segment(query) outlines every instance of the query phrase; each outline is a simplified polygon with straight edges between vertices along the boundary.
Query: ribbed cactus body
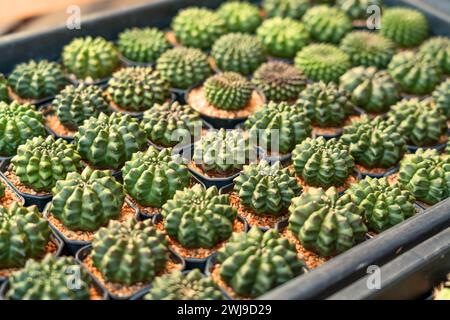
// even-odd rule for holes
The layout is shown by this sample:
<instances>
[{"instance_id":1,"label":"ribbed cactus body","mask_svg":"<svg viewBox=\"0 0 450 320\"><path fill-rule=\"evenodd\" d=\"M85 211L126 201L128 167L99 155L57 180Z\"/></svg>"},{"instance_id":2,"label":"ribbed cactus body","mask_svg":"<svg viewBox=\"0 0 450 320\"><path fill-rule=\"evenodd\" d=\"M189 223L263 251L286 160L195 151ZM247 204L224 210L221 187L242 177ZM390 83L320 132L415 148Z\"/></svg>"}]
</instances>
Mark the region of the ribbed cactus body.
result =
<instances>
[{"instance_id":1,"label":"ribbed cactus body","mask_svg":"<svg viewBox=\"0 0 450 320\"><path fill-rule=\"evenodd\" d=\"M336 3L339 8L347 14L350 18L356 20L360 20L358 19L364 20L370 16L371 14L366 11L371 6L377 6L381 8L382 4L382 0L337 0Z\"/></svg>"},{"instance_id":2,"label":"ribbed cactus body","mask_svg":"<svg viewBox=\"0 0 450 320\"><path fill-rule=\"evenodd\" d=\"M295 19L300 19L303 15L311 5L310 0L262 0L262 6L267 16L272 17L289 17Z\"/></svg>"},{"instance_id":3,"label":"ribbed cactus body","mask_svg":"<svg viewBox=\"0 0 450 320\"><path fill-rule=\"evenodd\" d=\"M447 79L440 84L436 88L432 93L432 97L435 103L437 108L441 111L441 113L445 115L447 119L450 119L450 79Z\"/></svg>"},{"instance_id":4,"label":"ribbed cactus body","mask_svg":"<svg viewBox=\"0 0 450 320\"><path fill-rule=\"evenodd\" d=\"M225 22L227 28L229 32L234 32L253 33L262 22L262 18L260 15L258 7L250 3L245 2L233 1L223 3L218 9L217 13Z\"/></svg>"},{"instance_id":5,"label":"ribbed cactus body","mask_svg":"<svg viewBox=\"0 0 450 320\"><path fill-rule=\"evenodd\" d=\"M433 60L437 62L441 68L446 74L450 74L450 39L446 37L441 36L437 36L431 38L423 43L420 48L419 52Z\"/></svg>"},{"instance_id":6,"label":"ribbed cactus body","mask_svg":"<svg viewBox=\"0 0 450 320\"><path fill-rule=\"evenodd\" d=\"M3 74L1 72L0 74L0 102L9 102L10 100L8 86L7 80Z\"/></svg>"}]
</instances>

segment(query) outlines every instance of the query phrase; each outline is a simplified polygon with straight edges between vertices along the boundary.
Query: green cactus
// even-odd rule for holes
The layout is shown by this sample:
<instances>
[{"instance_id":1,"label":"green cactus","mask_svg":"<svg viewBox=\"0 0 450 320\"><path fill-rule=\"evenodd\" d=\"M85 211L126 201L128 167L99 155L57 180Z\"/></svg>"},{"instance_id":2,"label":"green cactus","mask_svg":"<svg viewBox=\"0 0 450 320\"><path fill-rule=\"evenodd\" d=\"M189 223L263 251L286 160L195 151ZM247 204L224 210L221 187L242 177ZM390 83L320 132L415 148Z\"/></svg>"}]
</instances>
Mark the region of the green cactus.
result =
<instances>
[{"instance_id":1,"label":"green cactus","mask_svg":"<svg viewBox=\"0 0 450 320\"><path fill-rule=\"evenodd\" d=\"M124 57L134 62L153 64L164 52L168 50L171 46L164 33L156 28L147 27L145 28L135 28L127 29L119 34L118 45L119 50Z\"/></svg>"},{"instance_id":2,"label":"green cactus","mask_svg":"<svg viewBox=\"0 0 450 320\"><path fill-rule=\"evenodd\" d=\"M253 90L253 84L240 74L233 72L226 72L224 73L217 74L207 79L204 84L204 90L206 99L208 103L217 108L227 110L236 110L243 109L249 102L252 96Z\"/></svg>"},{"instance_id":3,"label":"green cactus","mask_svg":"<svg viewBox=\"0 0 450 320\"><path fill-rule=\"evenodd\" d=\"M294 245L280 235L275 229L271 229L265 232L254 226L248 233L242 232L238 233L234 233L228 243L218 251L217 257L217 261L220 265L220 277L227 284L239 295L255 298L284 283L302 274L305 266L303 261L299 259Z\"/></svg>"},{"instance_id":4,"label":"green cactus","mask_svg":"<svg viewBox=\"0 0 450 320\"><path fill-rule=\"evenodd\" d=\"M297 174L307 185L328 188L332 186L340 186L344 184L348 177L352 174L354 166L354 160L350 153L349 147L336 139L325 140L322 136L314 139L308 138L298 145L297 145L292 154L294 168Z\"/></svg>"},{"instance_id":5,"label":"green cactus","mask_svg":"<svg viewBox=\"0 0 450 320\"><path fill-rule=\"evenodd\" d=\"M290 18L285 18L276 17L265 20L257 30L257 35L267 50L269 54L275 57L286 58L293 58L297 52L309 43L310 40L308 32L303 24Z\"/></svg>"},{"instance_id":6,"label":"green cactus","mask_svg":"<svg viewBox=\"0 0 450 320\"><path fill-rule=\"evenodd\" d=\"M283 154L286 154L292 151L296 145L311 135L312 130L311 123L304 110L299 110L297 106L292 106L285 102L277 103L271 101L253 114L245 121L244 126L250 136L255 137L259 140L259 145L263 148L270 151L276 151ZM276 146L272 146L273 139L275 139Z\"/></svg>"},{"instance_id":7,"label":"green cactus","mask_svg":"<svg viewBox=\"0 0 450 320\"><path fill-rule=\"evenodd\" d=\"M31 60L29 62L18 64L11 73L8 78L8 84L15 94L24 99L32 99L36 100L55 95L68 84L68 81L64 75L62 68L58 63L42 60L38 62Z\"/></svg>"},{"instance_id":8,"label":"green cactus","mask_svg":"<svg viewBox=\"0 0 450 320\"><path fill-rule=\"evenodd\" d=\"M374 5L380 7L382 6L382 0L337 0L336 2L337 6L348 15L351 19L356 20L365 20L370 14L366 12L368 7Z\"/></svg>"},{"instance_id":9,"label":"green cactus","mask_svg":"<svg viewBox=\"0 0 450 320\"><path fill-rule=\"evenodd\" d=\"M109 116L102 113L96 118L92 117L85 121L83 125L79 127L79 131L75 134L74 139L78 151L84 160L85 160L92 166L102 169L119 169L127 160L131 159L132 154L146 148L147 144L146 134L136 119L130 116L119 113L114 113Z\"/></svg>"},{"instance_id":10,"label":"green cactus","mask_svg":"<svg viewBox=\"0 0 450 320\"><path fill-rule=\"evenodd\" d=\"M255 37L251 35L239 33L230 33L219 38L214 44L212 48L211 55L214 59L217 66L221 71L231 71L246 75L253 73L266 59L265 54L265 50L261 42Z\"/></svg>"},{"instance_id":11,"label":"green cactus","mask_svg":"<svg viewBox=\"0 0 450 320\"><path fill-rule=\"evenodd\" d=\"M262 22L258 7L250 3L245 2L233 1L223 3L218 9L217 14L225 21L228 31L231 32L254 33L254 32Z\"/></svg>"},{"instance_id":12,"label":"green cactus","mask_svg":"<svg viewBox=\"0 0 450 320\"><path fill-rule=\"evenodd\" d=\"M340 43L340 48L350 57L351 63L355 66L375 67L382 69L386 68L395 53L395 46L392 41L376 33L365 31L353 31L345 36Z\"/></svg>"},{"instance_id":13,"label":"green cactus","mask_svg":"<svg viewBox=\"0 0 450 320\"><path fill-rule=\"evenodd\" d=\"M3 74L1 72L0 75L0 102L4 102L8 103L10 100L8 86L7 80Z\"/></svg>"},{"instance_id":14,"label":"green cactus","mask_svg":"<svg viewBox=\"0 0 450 320\"><path fill-rule=\"evenodd\" d=\"M435 204L449 197L450 193L450 155L447 154L441 155L434 149L419 149L413 154L407 154L400 163L399 178L398 176L399 183L411 192L415 196L417 200L424 202L431 205Z\"/></svg>"},{"instance_id":15,"label":"green cactus","mask_svg":"<svg viewBox=\"0 0 450 320\"><path fill-rule=\"evenodd\" d=\"M5 157L13 156L16 152L17 148L33 137L46 135L45 125L44 127L45 120L41 112L36 111L35 106L25 103L24 105L14 101L10 103L0 102L0 156Z\"/></svg>"},{"instance_id":16,"label":"green cactus","mask_svg":"<svg viewBox=\"0 0 450 320\"><path fill-rule=\"evenodd\" d=\"M205 8L190 7L180 11L176 17L172 20L172 28L175 34L178 43L184 46L202 49L209 49L217 38L227 33L226 21L219 15L217 13Z\"/></svg>"},{"instance_id":17,"label":"green cactus","mask_svg":"<svg viewBox=\"0 0 450 320\"><path fill-rule=\"evenodd\" d=\"M122 185L115 180L107 170L103 171L96 170L86 167L81 174L74 172L69 173L65 179L57 181L55 186L52 191L53 197L49 211L52 215L62 222L64 226L72 230L91 231L95 231L112 219L118 218L124 202L125 196Z\"/></svg>"},{"instance_id":18,"label":"green cactus","mask_svg":"<svg viewBox=\"0 0 450 320\"><path fill-rule=\"evenodd\" d=\"M180 162L181 159L176 155L172 155L172 149L164 149L159 151L154 147L150 146L146 152L138 152L133 155L130 161L126 162L122 170L124 187L128 194L141 205L160 208L165 202L173 197L176 191L188 187L190 183L190 175L186 166Z\"/></svg>"},{"instance_id":19,"label":"green cactus","mask_svg":"<svg viewBox=\"0 0 450 320\"><path fill-rule=\"evenodd\" d=\"M450 274L448 275L447 276L447 281L442 284L441 286L436 289L435 290L433 294L433 299L436 300L446 300L446 301L450 300Z\"/></svg>"},{"instance_id":20,"label":"green cactus","mask_svg":"<svg viewBox=\"0 0 450 320\"><path fill-rule=\"evenodd\" d=\"M393 41L400 47L414 47L421 44L428 36L429 28L427 19L422 13L415 9L400 7L392 7L383 11L381 18L381 26L380 33Z\"/></svg>"},{"instance_id":21,"label":"green cactus","mask_svg":"<svg viewBox=\"0 0 450 320\"><path fill-rule=\"evenodd\" d=\"M4 183L0 181L0 199L2 199L5 195L5 187Z\"/></svg>"},{"instance_id":22,"label":"green cactus","mask_svg":"<svg viewBox=\"0 0 450 320\"><path fill-rule=\"evenodd\" d=\"M225 300L224 296L220 290L216 285L210 276L203 276L199 269L195 269L184 275L181 271L177 270L165 275L156 278L149 293L143 298L146 300Z\"/></svg>"},{"instance_id":23,"label":"green cactus","mask_svg":"<svg viewBox=\"0 0 450 320\"><path fill-rule=\"evenodd\" d=\"M84 38L77 38L63 48L62 57L63 63L66 69L80 80L95 80L102 79L111 75L120 65L119 53L112 43L100 37L96 37L94 38L89 36Z\"/></svg>"},{"instance_id":24,"label":"green cactus","mask_svg":"<svg viewBox=\"0 0 450 320\"><path fill-rule=\"evenodd\" d=\"M379 71L374 67L370 67L366 68L361 66L359 67L354 67L341 76L340 81L341 87L350 94L352 103L368 112L375 113L381 113L385 112L400 99L400 93L395 82L389 74L389 73L383 70Z\"/></svg>"},{"instance_id":25,"label":"green cactus","mask_svg":"<svg viewBox=\"0 0 450 320\"><path fill-rule=\"evenodd\" d=\"M157 61L156 69L159 71L163 78L167 79L172 86L173 87L181 89L185 89L205 79L213 73L208 60L208 56L198 49L191 48L177 47L178 48L171 49L165 52Z\"/></svg>"},{"instance_id":26,"label":"green cactus","mask_svg":"<svg viewBox=\"0 0 450 320\"><path fill-rule=\"evenodd\" d=\"M114 220L110 221L108 226L100 229L94 236L92 243L92 251L91 255L94 266L99 270L107 281L128 285L132 285L141 282L151 282L160 272L164 270L169 258L169 250L163 233L157 230L150 220L139 222L133 219L130 219L122 223Z\"/></svg>"},{"instance_id":27,"label":"green cactus","mask_svg":"<svg viewBox=\"0 0 450 320\"><path fill-rule=\"evenodd\" d=\"M31 258L38 258L44 255L47 244L50 240L50 231L47 220L43 218L35 206L27 207L22 207L15 201L9 209L0 207L0 268L15 268L24 266L26 261Z\"/></svg>"},{"instance_id":28,"label":"green cactus","mask_svg":"<svg viewBox=\"0 0 450 320\"><path fill-rule=\"evenodd\" d=\"M302 17L307 10L311 5L310 0L262 0L262 6L264 10L268 17L280 17L284 18L288 17L294 19L298 19Z\"/></svg>"},{"instance_id":29,"label":"green cactus","mask_svg":"<svg viewBox=\"0 0 450 320\"><path fill-rule=\"evenodd\" d=\"M340 49L330 44L313 44L306 47L302 50L298 52L295 58L295 66L305 74L310 79L314 81L337 82L340 76L344 74L352 66L348 55Z\"/></svg>"},{"instance_id":30,"label":"green cactus","mask_svg":"<svg viewBox=\"0 0 450 320\"><path fill-rule=\"evenodd\" d=\"M160 73L156 71L151 67L127 67L129 68L124 68L114 73L108 83L107 93L112 101L119 107L126 110L138 112L150 109L155 103L162 103L169 99L170 99L170 86L169 82L161 77Z\"/></svg>"},{"instance_id":31,"label":"green cactus","mask_svg":"<svg viewBox=\"0 0 450 320\"><path fill-rule=\"evenodd\" d=\"M102 89L96 86L82 84L79 86L70 85L63 89L55 98L52 102L52 106L60 122L68 129L75 131L91 116L96 117L102 112L108 112L108 104L103 95Z\"/></svg>"},{"instance_id":32,"label":"green cactus","mask_svg":"<svg viewBox=\"0 0 450 320\"><path fill-rule=\"evenodd\" d=\"M56 257L48 253L42 261L28 260L24 268L13 273L9 278L9 288L6 294L6 298L13 300L90 300L90 289L92 281L87 271L81 267L73 257ZM75 271L78 276L76 281L77 289L67 285L74 281L74 275Z\"/></svg>"},{"instance_id":33,"label":"green cactus","mask_svg":"<svg viewBox=\"0 0 450 320\"><path fill-rule=\"evenodd\" d=\"M411 51L406 51L398 53L394 56L388 66L388 71L401 88L404 91L412 94L423 95L431 92L441 80L442 72L439 66L435 60L423 55L415 53Z\"/></svg>"},{"instance_id":34,"label":"green cactus","mask_svg":"<svg viewBox=\"0 0 450 320\"><path fill-rule=\"evenodd\" d=\"M424 42L421 46L419 51L425 56L429 57L431 61L432 60L437 61L441 68L446 74L450 74L450 39L446 37L442 36L435 36Z\"/></svg>"},{"instance_id":35,"label":"green cactus","mask_svg":"<svg viewBox=\"0 0 450 320\"><path fill-rule=\"evenodd\" d=\"M367 229L355 203L338 200L339 195L336 188L332 187L325 191L321 188L311 188L299 197L293 199L289 208L290 214L288 228L301 243L305 248L326 257L335 255L344 252L365 239L365 235Z\"/></svg>"},{"instance_id":36,"label":"green cactus","mask_svg":"<svg viewBox=\"0 0 450 320\"><path fill-rule=\"evenodd\" d=\"M450 78L448 78L448 79L444 81L439 85L436 88L432 93L432 97L435 103L437 108L441 111L441 113L445 115L447 119L450 119Z\"/></svg>"},{"instance_id":37,"label":"green cactus","mask_svg":"<svg viewBox=\"0 0 450 320\"><path fill-rule=\"evenodd\" d=\"M17 155L12 158L13 170L20 180L21 183L31 188L37 192L50 192L58 180L65 179L67 174L71 172L77 172L81 167L81 157L75 149L75 146L62 139L55 139L52 135L46 138L42 137L35 137L17 148Z\"/></svg>"}]
</instances>

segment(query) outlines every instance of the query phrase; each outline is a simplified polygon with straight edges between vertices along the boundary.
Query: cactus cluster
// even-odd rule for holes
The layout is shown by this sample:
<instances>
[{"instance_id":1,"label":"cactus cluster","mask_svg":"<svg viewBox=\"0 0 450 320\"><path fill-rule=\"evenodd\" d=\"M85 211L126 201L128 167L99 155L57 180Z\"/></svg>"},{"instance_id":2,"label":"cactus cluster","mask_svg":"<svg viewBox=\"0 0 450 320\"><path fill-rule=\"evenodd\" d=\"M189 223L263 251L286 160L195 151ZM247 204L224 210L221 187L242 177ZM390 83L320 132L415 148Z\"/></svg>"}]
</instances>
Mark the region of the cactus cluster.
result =
<instances>
[{"instance_id":1,"label":"cactus cluster","mask_svg":"<svg viewBox=\"0 0 450 320\"><path fill-rule=\"evenodd\" d=\"M450 78L449 78L436 87L436 89L432 92L432 96L433 100L436 105L436 106L441 112L441 113L445 115L447 119L450 119Z\"/></svg>"},{"instance_id":2,"label":"cactus cluster","mask_svg":"<svg viewBox=\"0 0 450 320\"><path fill-rule=\"evenodd\" d=\"M307 10L311 5L310 0L262 0L262 7L265 13L269 17L284 17L282 18L288 17L294 19L298 19L302 17Z\"/></svg>"},{"instance_id":3,"label":"cactus cluster","mask_svg":"<svg viewBox=\"0 0 450 320\"><path fill-rule=\"evenodd\" d=\"M446 37L441 36L437 36L431 38L423 43L420 48L419 52L425 56L433 60L437 61L442 70L447 74L450 74L450 39Z\"/></svg>"},{"instance_id":4,"label":"cactus cluster","mask_svg":"<svg viewBox=\"0 0 450 320\"><path fill-rule=\"evenodd\" d=\"M348 15L351 19L356 20L364 20L371 14L366 11L369 7L374 5L380 7L382 6L382 0L337 0L336 3L338 7Z\"/></svg>"},{"instance_id":5,"label":"cactus cluster","mask_svg":"<svg viewBox=\"0 0 450 320\"><path fill-rule=\"evenodd\" d=\"M1 72L0 74L0 102L4 102L8 103L10 100L8 87L8 83L6 78L5 77Z\"/></svg>"},{"instance_id":6,"label":"cactus cluster","mask_svg":"<svg viewBox=\"0 0 450 320\"><path fill-rule=\"evenodd\" d=\"M258 7L250 3L245 2L233 1L223 3L218 9L217 14L225 21L228 31L231 32L254 33L254 32L262 22L262 18L260 15Z\"/></svg>"}]
</instances>

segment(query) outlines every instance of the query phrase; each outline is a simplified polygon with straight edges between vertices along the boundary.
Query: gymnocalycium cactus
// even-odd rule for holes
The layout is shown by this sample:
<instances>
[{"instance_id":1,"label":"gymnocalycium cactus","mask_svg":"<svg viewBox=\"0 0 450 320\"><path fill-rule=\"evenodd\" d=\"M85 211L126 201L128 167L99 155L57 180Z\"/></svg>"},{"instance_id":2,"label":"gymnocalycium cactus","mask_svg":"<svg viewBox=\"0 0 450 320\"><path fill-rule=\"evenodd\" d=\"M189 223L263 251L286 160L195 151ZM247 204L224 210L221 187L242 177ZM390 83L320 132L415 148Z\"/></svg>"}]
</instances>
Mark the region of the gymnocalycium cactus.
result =
<instances>
[{"instance_id":1,"label":"gymnocalycium cactus","mask_svg":"<svg viewBox=\"0 0 450 320\"><path fill-rule=\"evenodd\" d=\"M161 77L160 73L156 71L151 67L127 67L129 68L124 68L114 73L108 83L107 91L110 99L120 108L125 110L138 112L150 109L155 103L162 103L170 98L170 86L169 82Z\"/></svg>"},{"instance_id":2,"label":"gymnocalycium cactus","mask_svg":"<svg viewBox=\"0 0 450 320\"><path fill-rule=\"evenodd\" d=\"M354 160L350 153L349 147L336 139L325 140L322 136L314 139L308 138L298 145L297 145L292 154L294 168L298 176L309 186L316 186L326 188L333 186L340 186L344 184L348 177L352 174L354 166Z\"/></svg>"},{"instance_id":3,"label":"gymnocalycium cactus","mask_svg":"<svg viewBox=\"0 0 450 320\"><path fill-rule=\"evenodd\" d=\"M136 119L130 116L119 113L114 113L109 116L103 113L96 118L92 117L85 121L83 125L79 127L79 131L75 134L74 139L78 151L83 159L87 161L92 166L102 169L119 169L127 160L131 159L132 154L138 151L145 149L147 145L147 141L145 132L141 127Z\"/></svg>"},{"instance_id":4,"label":"gymnocalycium cactus","mask_svg":"<svg viewBox=\"0 0 450 320\"><path fill-rule=\"evenodd\" d=\"M337 6L348 15L351 19L356 20L365 20L370 15L366 12L368 7L374 5L380 7L382 6L382 0L337 0Z\"/></svg>"},{"instance_id":5,"label":"gymnocalycium cactus","mask_svg":"<svg viewBox=\"0 0 450 320\"><path fill-rule=\"evenodd\" d=\"M205 8L191 7L179 11L176 17L172 20L172 28L175 34L177 40L182 46L193 47L201 49L209 49L217 38L227 33L226 21L220 17L217 13Z\"/></svg>"},{"instance_id":6,"label":"gymnocalycium cactus","mask_svg":"<svg viewBox=\"0 0 450 320\"><path fill-rule=\"evenodd\" d=\"M263 0L262 5L263 8L268 17L288 17L294 19L300 19L303 15L311 5L310 0Z\"/></svg>"},{"instance_id":7,"label":"gymnocalycium cactus","mask_svg":"<svg viewBox=\"0 0 450 320\"><path fill-rule=\"evenodd\" d=\"M45 137L35 137L17 148L17 154L12 158L13 170L20 180L21 183L31 188L37 192L50 192L58 180L65 179L67 174L71 172L77 172L81 167L81 158L73 145L62 139L56 139L52 136Z\"/></svg>"},{"instance_id":8,"label":"gymnocalycium cactus","mask_svg":"<svg viewBox=\"0 0 450 320\"><path fill-rule=\"evenodd\" d=\"M450 74L450 39L446 37L441 36L437 36L431 38L423 43L420 48L420 53L428 57L432 60L437 61L442 70L447 74Z\"/></svg>"},{"instance_id":9,"label":"gymnocalycium cactus","mask_svg":"<svg viewBox=\"0 0 450 320\"><path fill-rule=\"evenodd\" d=\"M245 129L249 132L249 136L253 136L259 139L259 146L270 151L276 151L283 154L291 152L298 143L311 136L312 129L311 122L307 116L306 112L296 106L292 106L284 102L276 103L271 101L249 117L244 124ZM275 139L276 145L272 146L272 139ZM278 135L275 137L272 136L273 133Z\"/></svg>"},{"instance_id":10,"label":"gymnocalycium cactus","mask_svg":"<svg viewBox=\"0 0 450 320\"><path fill-rule=\"evenodd\" d=\"M64 88L55 98L52 103L52 105L60 122L67 128L76 131L78 127L82 125L89 117L97 117L102 112L108 112L108 104L103 95L102 89L96 86L82 84L79 86L75 86L71 85Z\"/></svg>"},{"instance_id":11,"label":"gymnocalycium cactus","mask_svg":"<svg viewBox=\"0 0 450 320\"><path fill-rule=\"evenodd\" d=\"M182 272L177 270L168 274L155 278L155 279L149 293L143 298L147 300L223 300L224 298L223 294L218 288L210 276L204 276L199 269L195 269L184 275Z\"/></svg>"},{"instance_id":12,"label":"gymnocalycium cactus","mask_svg":"<svg viewBox=\"0 0 450 320\"><path fill-rule=\"evenodd\" d=\"M257 297L303 273L304 262L298 258L296 250L294 245L284 238L274 228L264 232L256 227L253 227L248 233L242 232L233 234L228 243L218 251L217 261L220 265L220 278L231 287L234 292L242 296Z\"/></svg>"},{"instance_id":13,"label":"gymnocalycium cactus","mask_svg":"<svg viewBox=\"0 0 450 320\"><path fill-rule=\"evenodd\" d=\"M234 1L229 2L225 2L218 8L217 13L221 18L225 20L226 26L229 32L233 32L254 33L254 32L262 22L262 18L260 15L258 7L250 3L244 2Z\"/></svg>"},{"instance_id":14,"label":"gymnocalycium cactus","mask_svg":"<svg viewBox=\"0 0 450 320\"><path fill-rule=\"evenodd\" d=\"M400 94L395 82L389 74L389 73L383 70L379 71L374 67L365 68L361 66L353 68L340 77L340 84L342 88L350 94L352 103L368 112L377 113L382 113L386 111L400 99Z\"/></svg>"},{"instance_id":15,"label":"gymnocalycium cactus","mask_svg":"<svg viewBox=\"0 0 450 320\"><path fill-rule=\"evenodd\" d=\"M313 44L306 47L302 50L298 52L295 58L295 66L305 74L310 79L314 81L337 82L340 76L350 69L351 65L349 57L344 51L333 45L320 43L321 44Z\"/></svg>"},{"instance_id":16,"label":"gymnocalycium cactus","mask_svg":"<svg viewBox=\"0 0 450 320\"><path fill-rule=\"evenodd\" d=\"M432 94L432 97L435 103L437 108L441 111L441 113L445 115L447 119L450 119L450 78L449 78L436 87Z\"/></svg>"},{"instance_id":17,"label":"gymnocalycium cactus","mask_svg":"<svg viewBox=\"0 0 450 320\"><path fill-rule=\"evenodd\" d=\"M124 57L134 62L147 63L154 63L159 58L161 54L168 50L171 46L164 33L156 28L147 27L142 29L136 28L127 29L119 34L118 44L118 48Z\"/></svg>"},{"instance_id":18,"label":"gymnocalycium cactus","mask_svg":"<svg viewBox=\"0 0 450 320\"><path fill-rule=\"evenodd\" d=\"M164 226L167 234L172 238L179 242L183 247L190 248L211 248L220 242L229 238L233 231L233 225L237 215L236 209L229 204L228 195L220 195L216 187L211 187L205 190L201 185L197 184L190 188L176 191L174 197L165 204L161 213L164 218Z\"/></svg>"},{"instance_id":19,"label":"gymnocalycium cactus","mask_svg":"<svg viewBox=\"0 0 450 320\"><path fill-rule=\"evenodd\" d=\"M214 44L212 48L211 55L213 57L218 68L223 71L231 71L246 75L253 73L266 59L265 54L265 50L261 42L255 37L251 35L239 33L230 33L219 38Z\"/></svg>"},{"instance_id":20,"label":"gymnocalycium cactus","mask_svg":"<svg viewBox=\"0 0 450 320\"><path fill-rule=\"evenodd\" d=\"M289 218L289 229L307 250L311 250L325 257L332 256L343 252L349 249L358 243L364 240L367 229L356 205L350 201L346 203L339 199L339 195L336 188L332 187L325 191L321 188L311 188L305 193L298 197L293 199L289 210L291 214Z\"/></svg>"},{"instance_id":21,"label":"gymnocalycium cactus","mask_svg":"<svg viewBox=\"0 0 450 320\"><path fill-rule=\"evenodd\" d=\"M1 72L0 75L0 102L4 102L8 103L10 100L8 86L7 80L3 74Z\"/></svg>"},{"instance_id":22,"label":"gymnocalycium cactus","mask_svg":"<svg viewBox=\"0 0 450 320\"><path fill-rule=\"evenodd\" d=\"M308 44L310 40L308 32L303 24L290 18L286 18L274 17L263 22L261 26L257 30L257 35L258 37L265 47L270 55L282 58L292 58L302 48Z\"/></svg>"},{"instance_id":23,"label":"gymnocalycium cactus","mask_svg":"<svg viewBox=\"0 0 450 320\"><path fill-rule=\"evenodd\" d=\"M177 47L167 51L163 54L160 57L157 61L156 69L160 72L163 78L167 79L173 88L185 89L205 79L212 74L212 70L208 60L208 56L200 50L192 48Z\"/></svg>"},{"instance_id":24,"label":"gymnocalycium cactus","mask_svg":"<svg viewBox=\"0 0 450 320\"><path fill-rule=\"evenodd\" d=\"M92 243L92 251L91 255L94 266L101 272L105 279L111 282L128 285L132 285L139 282L149 282L153 280L159 272L165 269L169 256L169 252L164 234L156 229L152 224L150 219L140 222L130 219L122 223L112 219L107 227L102 227L94 236Z\"/></svg>"},{"instance_id":25,"label":"gymnocalycium cactus","mask_svg":"<svg viewBox=\"0 0 450 320\"><path fill-rule=\"evenodd\" d=\"M45 252L46 246L50 239L50 231L47 220L43 218L35 206L27 207L23 207L14 202L9 209L0 207L0 269L9 268L22 267L28 259L41 257Z\"/></svg>"},{"instance_id":26,"label":"gymnocalycium cactus","mask_svg":"<svg viewBox=\"0 0 450 320\"><path fill-rule=\"evenodd\" d=\"M36 111L35 106L28 104L22 104L14 101L9 104L5 102L0 102L0 156L5 157L13 156L16 152L17 148L33 137L46 135L46 132L44 124L45 120L41 112Z\"/></svg>"},{"instance_id":27,"label":"gymnocalycium cactus","mask_svg":"<svg viewBox=\"0 0 450 320\"><path fill-rule=\"evenodd\" d=\"M95 80L102 79L112 74L120 65L119 53L112 43L100 37L93 38L89 36L84 38L77 38L63 48L62 56L63 64L68 71L76 76L80 80Z\"/></svg>"},{"instance_id":28,"label":"gymnocalycium cactus","mask_svg":"<svg viewBox=\"0 0 450 320\"><path fill-rule=\"evenodd\" d=\"M122 185L115 180L107 170L103 171L96 170L86 167L81 174L74 172L69 173L65 179L57 181L55 186L52 191L53 197L49 211L52 215L62 222L64 226L72 230L91 231L95 231L102 226L106 224L109 220L118 218L125 198L125 196Z\"/></svg>"},{"instance_id":29,"label":"gymnocalycium cactus","mask_svg":"<svg viewBox=\"0 0 450 320\"><path fill-rule=\"evenodd\" d=\"M58 63L42 60L38 62L31 60L29 62L18 64L11 73L8 78L8 84L14 93L18 95L20 98L37 100L40 99L55 95L68 84L68 81L64 75L62 68Z\"/></svg>"},{"instance_id":30,"label":"gymnocalycium cactus","mask_svg":"<svg viewBox=\"0 0 450 320\"><path fill-rule=\"evenodd\" d=\"M184 164L180 163L181 159L177 156L172 154L172 149L169 148L159 151L151 145L146 152L138 152L133 155L130 161L127 161L122 169L125 190L141 205L160 208L165 202L173 197L176 191L189 186L190 182L190 175L188 169Z\"/></svg>"}]
</instances>

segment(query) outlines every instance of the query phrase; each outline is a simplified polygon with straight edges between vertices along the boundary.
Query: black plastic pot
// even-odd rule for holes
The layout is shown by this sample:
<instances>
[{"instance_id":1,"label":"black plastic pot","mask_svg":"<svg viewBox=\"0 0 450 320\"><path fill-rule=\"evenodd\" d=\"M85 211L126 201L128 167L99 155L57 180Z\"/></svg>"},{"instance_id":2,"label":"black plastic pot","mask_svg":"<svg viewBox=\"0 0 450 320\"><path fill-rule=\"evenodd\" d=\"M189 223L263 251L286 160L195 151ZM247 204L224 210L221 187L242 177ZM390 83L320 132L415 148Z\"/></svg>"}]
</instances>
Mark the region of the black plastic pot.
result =
<instances>
[{"instance_id":1,"label":"black plastic pot","mask_svg":"<svg viewBox=\"0 0 450 320\"><path fill-rule=\"evenodd\" d=\"M10 162L13 157L14 156L10 156L8 157L0 157L0 172L5 172L8 168L10 164Z\"/></svg>"},{"instance_id":2,"label":"black plastic pot","mask_svg":"<svg viewBox=\"0 0 450 320\"><path fill-rule=\"evenodd\" d=\"M156 62L150 63L145 62L141 62L133 61L120 54L120 59L124 67L154 67L156 64Z\"/></svg>"},{"instance_id":3,"label":"black plastic pot","mask_svg":"<svg viewBox=\"0 0 450 320\"><path fill-rule=\"evenodd\" d=\"M47 133L57 138L60 138L65 140L70 143L72 143L74 139L73 136L69 136L61 135L58 134L49 127L50 126L45 125L45 130L46 128ZM44 117L47 117L49 115L53 115L55 112L52 108L50 104L45 104L47 105L43 105L38 109L43 112Z\"/></svg>"},{"instance_id":4,"label":"black plastic pot","mask_svg":"<svg viewBox=\"0 0 450 320\"><path fill-rule=\"evenodd\" d=\"M358 170L355 166L355 168L354 170L358 173L359 177L359 179L364 179L365 177L378 178L386 177L392 174L397 172L399 169L399 165L396 166L386 170L385 172L379 174L366 172Z\"/></svg>"},{"instance_id":5,"label":"black plastic pot","mask_svg":"<svg viewBox=\"0 0 450 320\"><path fill-rule=\"evenodd\" d=\"M419 149L421 148L424 149L434 149L440 152L440 151L444 150L447 144L447 142L443 142L432 146L422 147L415 146L411 145L407 145L407 148L409 152L414 153Z\"/></svg>"}]
</instances>

